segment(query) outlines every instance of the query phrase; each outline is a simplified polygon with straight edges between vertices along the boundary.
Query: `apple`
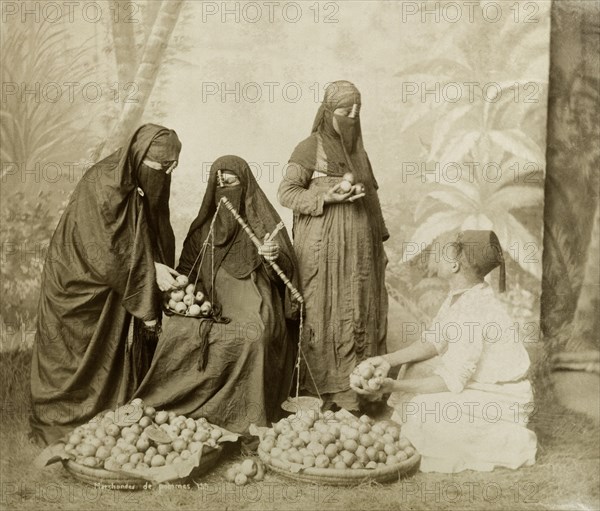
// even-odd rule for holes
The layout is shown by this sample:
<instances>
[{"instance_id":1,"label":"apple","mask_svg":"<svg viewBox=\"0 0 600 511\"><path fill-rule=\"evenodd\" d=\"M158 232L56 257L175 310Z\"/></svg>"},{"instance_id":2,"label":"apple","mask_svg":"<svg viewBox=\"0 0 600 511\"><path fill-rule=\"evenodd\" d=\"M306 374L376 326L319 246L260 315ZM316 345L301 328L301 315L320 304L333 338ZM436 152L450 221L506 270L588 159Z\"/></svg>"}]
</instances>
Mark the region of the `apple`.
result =
<instances>
[{"instance_id":1,"label":"apple","mask_svg":"<svg viewBox=\"0 0 600 511\"><path fill-rule=\"evenodd\" d=\"M212 310L212 305L209 301L205 301L201 306L201 312L202 316L207 316L211 314Z\"/></svg>"},{"instance_id":2,"label":"apple","mask_svg":"<svg viewBox=\"0 0 600 511\"><path fill-rule=\"evenodd\" d=\"M256 481L262 481L264 478L265 473L265 469L263 464L262 461L258 460L256 462L257 472L254 477L255 482Z\"/></svg>"},{"instance_id":3,"label":"apple","mask_svg":"<svg viewBox=\"0 0 600 511\"><path fill-rule=\"evenodd\" d=\"M106 446L102 446L98 447L97 451L96 449L95 457L99 459L99 460L103 460L107 459L110 455L110 449Z\"/></svg>"},{"instance_id":4,"label":"apple","mask_svg":"<svg viewBox=\"0 0 600 511\"><path fill-rule=\"evenodd\" d=\"M380 389L382 384L382 379L380 378L373 378L369 380L368 381L368 389L376 391Z\"/></svg>"},{"instance_id":5,"label":"apple","mask_svg":"<svg viewBox=\"0 0 600 511\"><path fill-rule=\"evenodd\" d=\"M181 439L177 439L172 442L173 450L179 453L183 452L187 447L187 443L185 440Z\"/></svg>"},{"instance_id":6,"label":"apple","mask_svg":"<svg viewBox=\"0 0 600 511\"><path fill-rule=\"evenodd\" d=\"M253 477L257 472L257 468L255 462L251 459L247 459L242 462L240 469L241 473L242 473L249 477Z\"/></svg>"},{"instance_id":7,"label":"apple","mask_svg":"<svg viewBox=\"0 0 600 511\"><path fill-rule=\"evenodd\" d=\"M185 289L185 294L188 295L194 295L195 291L195 285L193 284L188 284Z\"/></svg>"},{"instance_id":8,"label":"apple","mask_svg":"<svg viewBox=\"0 0 600 511\"><path fill-rule=\"evenodd\" d=\"M247 476L246 475L242 473L238 473L235 477L234 481L237 486L242 486L246 484L248 480Z\"/></svg>"},{"instance_id":9,"label":"apple","mask_svg":"<svg viewBox=\"0 0 600 511\"><path fill-rule=\"evenodd\" d=\"M184 298L185 294L183 290L175 290L170 292L170 298L176 302L181 302Z\"/></svg>"},{"instance_id":10,"label":"apple","mask_svg":"<svg viewBox=\"0 0 600 511\"><path fill-rule=\"evenodd\" d=\"M164 411L160 411L156 413L154 420L156 424L161 425L167 423L169 417L168 412Z\"/></svg>"},{"instance_id":11,"label":"apple","mask_svg":"<svg viewBox=\"0 0 600 511\"><path fill-rule=\"evenodd\" d=\"M204 301L205 297L203 292L199 291L197 292L196 293L195 298L198 303L202 303Z\"/></svg>"},{"instance_id":12,"label":"apple","mask_svg":"<svg viewBox=\"0 0 600 511\"><path fill-rule=\"evenodd\" d=\"M225 477L227 481L232 483L234 482L238 472L236 471L235 467L230 467L226 472Z\"/></svg>"},{"instance_id":13,"label":"apple","mask_svg":"<svg viewBox=\"0 0 600 511\"><path fill-rule=\"evenodd\" d=\"M148 407L144 408L144 415L149 418L152 419L153 419L156 414L156 408L155 408L152 406L146 406Z\"/></svg>"},{"instance_id":14,"label":"apple","mask_svg":"<svg viewBox=\"0 0 600 511\"><path fill-rule=\"evenodd\" d=\"M374 377L379 378L383 378L387 377L388 372L385 367L379 366L375 368L374 373Z\"/></svg>"},{"instance_id":15,"label":"apple","mask_svg":"<svg viewBox=\"0 0 600 511\"><path fill-rule=\"evenodd\" d=\"M130 455L129 462L135 465L139 464L139 463L143 462L144 455L140 452Z\"/></svg>"},{"instance_id":16,"label":"apple","mask_svg":"<svg viewBox=\"0 0 600 511\"><path fill-rule=\"evenodd\" d=\"M183 299L183 303L187 305L188 307L195 304L195 298L193 294L186 294Z\"/></svg>"},{"instance_id":17,"label":"apple","mask_svg":"<svg viewBox=\"0 0 600 511\"><path fill-rule=\"evenodd\" d=\"M359 365L358 369L359 375L368 380L369 379L373 377L374 373L374 367L369 363L364 363Z\"/></svg>"},{"instance_id":18,"label":"apple","mask_svg":"<svg viewBox=\"0 0 600 511\"><path fill-rule=\"evenodd\" d=\"M116 441L115 437L112 436L108 436L103 439L103 444L108 447L112 447L111 448L116 445Z\"/></svg>"},{"instance_id":19,"label":"apple","mask_svg":"<svg viewBox=\"0 0 600 511\"><path fill-rule=\"evenodd\" d=\"M195 304L190 305L188 310L188 314L189 316L198 317L201 315L201 307L197 304L193 303Z\"/></svg>"},{"instance_id":20,"label":"apple","mask_svg":"<svg viewBox=\"0 0 600 511\"><path fill-rule=\"evenodd\" d=\"M357 374L352 373L350 376L350 384L355 387L360 388L362 387L362 378Z\"/></svg>"},{"instance_id":21,"label":"apple","mask_svg":"<svg viewBox=\"0 0 600 511\"><path fill-rule=\"evenodd\" d=\"M73 445L75 446L79 444L82 440L82 438L81 436L74 433L72 434L71 434L68 440L68 443Z\"/></svg>"},{"instance_id":22,"label":"apple","mask_svg":"<svg viewBox=\"0 0 600 511\"><path fill-rule=\"evenodd\" d=\"M161 455L157 454L152 457L150 466L155 467L164 466L166 462L165 458Z\"/></svg>"},{"instance_id":23,"label":"apple","mask_svg":"<svg viewBox=\"0 0 600 511\"><path fill-rule=\"evenodd\" d=\"M329 465L330 461L328 457L324 454L320 454L316 457L315 462L315 466L318 468L327 468Z\"/></svg>"},{"instance_id":24,"label":"apple","mask_svg":"<svg viewBox=\"0 0 600 511\"><path fill-rule=\"evenodd\" d=\"M187 305L186 304L182 302L178 302L176 305L175 310L176 312L184 314L187 309Z\"/></svg>"},{"instance_id":25,"label":"apple","mask_svg":"<svg viewBox=\"0 0 600 511\"><path fill-rule=\"evenodd\" d=\"M342 180L339 185L339 189L344 193L350 192L352 188L352 184L348 181L344 180Z\"/></svg>"},{"instance_id":26,"label":"apple","mask_svg":"<svg viewBox=\"0 0 600 511\"><path fill-rule=\"evenodd\" d=\"M174 310L176 306L177 302L175 300L171 299L169 299L168 304L167 303L169 309Z\"/></svg>"},{"instance_id":27,"label":"apple","mask_svg":"<svg viewBox=\"0 0 600 511\"><path fill-rule=\"evenodd\" d=\"M140 452L146 452L150 446L149 440L147 439L139 438L136 443L136 449Z\"/></svg>"},{"instance_id":28,"label":"apple","mask_svg":"<svg viewBox=\"0 0 600 511\"><path fill-rule=\"evenodd\" d=\"M88 456L90 457L86 457L83 461L83 465L90 467L97 467L99 464L98 460L94 457L92 456Z\"/></svg>"},{"instance_id":29,"label":"apple","mask_svg":"<svg viewBox=\"0 0 600 511\"><path fill-rule=\"evenodd\" d=\"M211 437L209 432L205 430L200 430L202 431L196 431L193 436L192 439L199 442L204 442L208 441Z\"/></svg>"},{"instance_id":30,"label":"apple","mask_svg":"<svg viewBox=\"0 0 600 511\"><path fill-rule=\"evenodd\" d=\"M351 184L354 184L355 179L353 173L349 172L348 172L344 174L343 179Z\"/></svg>"},{"instance_id":31,"label":"apple","mask_svg":"<svg viewBox=\"0 0 600 511\"><path fill-rule=\"evenodd\" d=\"M184 275L178 275L175 280L177 281L177 283L180 287L184 287L188 285L189 281L188 277Z\"/></svg>"},{"instance_id":32,"label":"apple","mask_svg":"<svg viewBox=\"0 0 600 511\"><path fill-rule=\"evenodd\" d=\"M363 184L361 183L359 183L354 186L355 195L356 194L360 194L365 193L365 188Z\"/></svg>"}]
</instances>

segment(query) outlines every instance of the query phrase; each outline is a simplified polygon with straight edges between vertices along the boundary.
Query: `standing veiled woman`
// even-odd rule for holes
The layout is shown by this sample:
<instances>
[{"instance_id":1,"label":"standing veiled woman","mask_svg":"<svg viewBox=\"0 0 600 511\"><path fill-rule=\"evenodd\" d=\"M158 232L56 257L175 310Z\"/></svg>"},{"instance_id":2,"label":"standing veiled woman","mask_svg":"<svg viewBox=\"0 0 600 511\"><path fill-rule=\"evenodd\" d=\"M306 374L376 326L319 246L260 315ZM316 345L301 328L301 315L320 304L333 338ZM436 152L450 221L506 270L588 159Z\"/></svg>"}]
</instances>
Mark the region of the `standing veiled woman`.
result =
<instances>
[{"instance_id":1,"label":"standing veiled woman","mask_svg":"<svg viewBox=\"0 0 600 511\"><path fill-rule=\"evenodd\" d=\"M303 389L314 395L319 391L327 407L333 404L351 410L359 409L357 396L349 387L349 375L357 363L368 357L385 353L388 303L385 285L385 269L387 262L383 243L389 236L383 218L377 192L378 187L362 139L359 113L361 102L360 93L351 82L337 81L328 86L314 122L311 135L297 146L292 155L278 194L281 204L294 212L294 246L298 259L302 292L306 303L306 319L304 327L303 351L309 371L303 371ZM337 187L346 172L352 172L356 182L364 185L364 196L355 195L353 190L344 193Z\"/></svg>"},{"instance_id":2,"label":"standing veiled woman","mask_svg":"<svg viewBox=\"0 0 600 511\"><path fill-rule=\"evenodd\" d=\"M227 198L260 240L275 229L281 219L258 185L246 162L237 156L223 156L213 163L201 208L187 235L177 269L181 273L189 276L190 283L196 282L218 312L216 320L174 316L169 318L161 335L151 367L135 396L143 399L146 404L195 418L201 417L237 433L246 434L251 423L263 426L279 417L281 404L289 394L295 354L291 303L286 297L286 287L265 260L277 259L277 263L292 282L296 281L296 266L293 248L285 230L279 232L272 242L265 243L259 251L228 209L222 204L214 223L214 251L209 245L204 258L199 257L205 241L212 242L209 237L210 226L222 196Z\"/></svg>"},{"instance_id":3,"label":"standing veiled woman","mask_svg":"<svg viewBox=\"0 0 600 511\"><path fill-rule=\"evenodd\" d=\"M170 174L177 164L181 145L175 132L160 126L147 124L138 129L124 147L90 168L78 183L62 216L50 243L43 273L31 373L32 414L31 419L32 436L46 443L51 443L105 409L127 402L149 365L152 347L143 341L151 340L161 317L159 288L166 291L174 285L174 237L169 218ZM128 346L128 334L133 317L135 325L132 345Z\"/></svg>"}]
</instances>

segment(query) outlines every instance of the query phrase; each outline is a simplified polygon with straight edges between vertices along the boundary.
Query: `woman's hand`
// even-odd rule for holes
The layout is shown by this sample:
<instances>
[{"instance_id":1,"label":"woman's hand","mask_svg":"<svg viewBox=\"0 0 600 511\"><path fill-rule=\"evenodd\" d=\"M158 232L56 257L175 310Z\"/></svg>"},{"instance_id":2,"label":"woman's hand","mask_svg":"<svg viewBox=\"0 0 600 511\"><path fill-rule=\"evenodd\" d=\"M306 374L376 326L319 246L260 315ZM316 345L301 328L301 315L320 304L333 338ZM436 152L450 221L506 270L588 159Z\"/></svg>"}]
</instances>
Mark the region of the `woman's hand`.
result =
<instances>
[{"instance_id":1,"label":"woman's hand","mask_svg":"<svg viewBox=\"0 0 600 511\"><path fill-rule=\"evenodd\" d=\"M387 377L383 379L383 380L379 391L384 394L389 394L397 390L396 385L397 381L391 378Z\"/></svg>"},{"instance_id":2,"label":"woman's hand","mask_svg":"<svg viewBox=\"0 0 600 511\"><path fill-rule=\"evenodd\" d=\"M340 190L340 186L341 185L337 184L334 186L324 194L324 203L327 204L347 202L352 198L354 191L352 187L348 192L343 192Z\"/></svg>"},{"instance_id":3,"label":"woman's hand","mask_svg":"<svg viewBox=\"0 0 600 511\"><path fill-rule=\"evenodd\" d=\"M265 234L264 242L262 246L258 248L258 252L260 256L264 257L268 261L275 261L279 257L280 247L275 241L269 240L269 234Z\"/></svg>"},{"instance_id":4,"label":"woman's hand","mask_svg":"<svg viewBox=\"0 0 600 511\"><path fill-rule=\"evenodd\" d=\"M396 382L391 378L383 378L380 388L376 390L371 389L367 388L361 388L350 384L351 389L358 394L366 396L376 396L380 397L384 394L388 394L393 392L396 390L395 387Z\"/></svg>"},{"instance_id":5,"label":"woman's hand","mask_svg":"<svg viewBox=\"0 0 600 511\"><path fill-rule=\"evenodd\" d=\"M177 271L163 264L155 262L156 277L156 281L158 286L160 290L164 292L176 289L177 287L177 282L173 276L178 276L179 274Z\"/></svg>"}]
</instances>

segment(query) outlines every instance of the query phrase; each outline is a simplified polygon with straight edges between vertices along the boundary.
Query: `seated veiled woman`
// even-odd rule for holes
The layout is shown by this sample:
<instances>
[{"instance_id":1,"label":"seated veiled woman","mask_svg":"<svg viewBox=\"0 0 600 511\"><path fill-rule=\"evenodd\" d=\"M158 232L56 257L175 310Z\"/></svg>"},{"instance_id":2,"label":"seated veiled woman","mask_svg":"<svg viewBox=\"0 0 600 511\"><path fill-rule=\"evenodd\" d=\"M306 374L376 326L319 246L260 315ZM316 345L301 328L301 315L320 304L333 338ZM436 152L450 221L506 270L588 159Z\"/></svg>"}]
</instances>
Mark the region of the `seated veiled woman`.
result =
<instances>
[{"instance_id":1,"label":"seated veiled woman","mask_svg":"<svg viewBox=\"0 0 600 511\"><path fill-rule=\"evenodd\" d=\"M296 272L295 258L291 242L285 230L280 231L271 243L265 243L259 251L227 208L221 204L214 225L214 256L210 245L203 259L198 257L209 234L211 224L221 198L226 196L261 241L282 221L258 185L246 162L237 156L225 156L216 160L211 168L207 189L198 216L192 224L184 244L177 271L188 276L192 284L197 281L222 318L229 318L228 323L217 320L173 316L168 319L161 335L152 364L136 395L149 405L195 418L205 417L211 422L241 434L247 433L250 424L264 425L279 418L280 405L289 393L295 353L295 343L290 331L291 302L286 308L286 287L265 260L276 258L279 266L294 283Z\"/></svg>"}]
</instances>

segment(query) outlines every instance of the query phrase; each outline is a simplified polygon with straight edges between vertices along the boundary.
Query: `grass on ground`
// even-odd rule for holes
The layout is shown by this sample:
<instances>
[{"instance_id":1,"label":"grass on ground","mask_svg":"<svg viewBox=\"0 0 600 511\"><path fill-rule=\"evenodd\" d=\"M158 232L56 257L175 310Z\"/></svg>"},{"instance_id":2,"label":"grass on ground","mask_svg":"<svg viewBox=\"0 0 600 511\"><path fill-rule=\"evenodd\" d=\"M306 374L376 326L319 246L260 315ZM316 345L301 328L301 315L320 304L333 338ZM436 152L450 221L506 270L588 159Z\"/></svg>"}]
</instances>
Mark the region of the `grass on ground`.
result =
<instances>
[{"instance_id":1,"label":"grass on ground","mask_svg":"<svg viewBox=\"0 0 600 511\"><path fill-rule=\"evenodd\" d=\"M224 481L224 471L241 456L233 450L225 455L216 468L198 481L192 481L188 488L165 488L151 491L124 492L92 487L74 480L58 463L41 471L32 466L32 461L40 450L27 440L28 394L30 351L3 353L0 359L0 385L2 413L0 428L1 467L0 472L0 509L13 510L136 510L171 509L194 510L222 510L231 509L254 510L369 510L400 509L423 510L507 510L570 509L585 510L600 509L600 481L599 424L593 420L562 408L553 397L551 388L538 393L537 409L529 424L538 436L538 454L535 466L514 471L501 469L490 473L465 472L453 475L420 473L392 484L364 484L351 488L337 488L299 483L270 474L263 482L240 487Z\"/></svg>"}]
</instances>

